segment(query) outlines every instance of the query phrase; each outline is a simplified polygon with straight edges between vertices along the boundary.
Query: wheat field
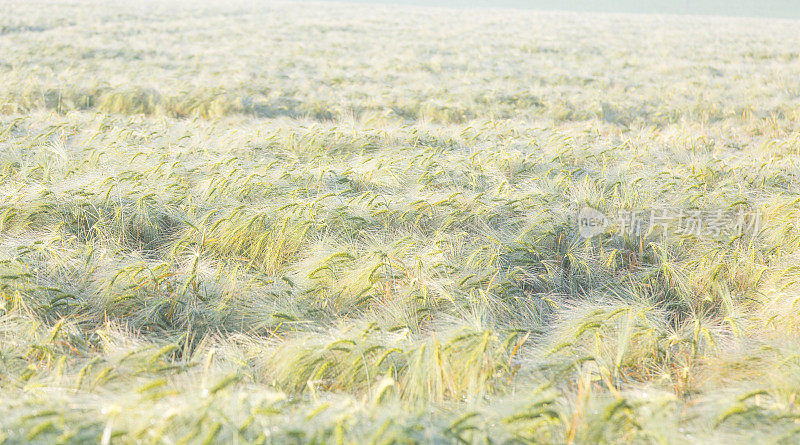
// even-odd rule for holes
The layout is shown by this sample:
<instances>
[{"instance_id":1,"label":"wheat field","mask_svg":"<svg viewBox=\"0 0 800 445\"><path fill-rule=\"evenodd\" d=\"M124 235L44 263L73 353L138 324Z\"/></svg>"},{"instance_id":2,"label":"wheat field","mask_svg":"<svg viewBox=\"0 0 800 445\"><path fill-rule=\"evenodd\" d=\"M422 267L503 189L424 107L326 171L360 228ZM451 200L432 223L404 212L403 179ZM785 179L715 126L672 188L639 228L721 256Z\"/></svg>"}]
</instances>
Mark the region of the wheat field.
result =
<instances>
[{"instance_id":1,"label":"wheat field","mask_svg":"<svg viewBox=\"0 0 800 445\"><path fill-rule=\"evenodd\" d=\"M0 443L310 443L355 444L424 443L798 443L800 436L800 25L789 20L455 9L322 3L212 2L9 1L0 16ZM706 215L688 227L620 228L617 215L653 215L654 208L672 215ZM584 207L608 218L587 237L578 216ZM732 230L710 215L749 214L747 230Z\"/></svg>"}]
</instances>

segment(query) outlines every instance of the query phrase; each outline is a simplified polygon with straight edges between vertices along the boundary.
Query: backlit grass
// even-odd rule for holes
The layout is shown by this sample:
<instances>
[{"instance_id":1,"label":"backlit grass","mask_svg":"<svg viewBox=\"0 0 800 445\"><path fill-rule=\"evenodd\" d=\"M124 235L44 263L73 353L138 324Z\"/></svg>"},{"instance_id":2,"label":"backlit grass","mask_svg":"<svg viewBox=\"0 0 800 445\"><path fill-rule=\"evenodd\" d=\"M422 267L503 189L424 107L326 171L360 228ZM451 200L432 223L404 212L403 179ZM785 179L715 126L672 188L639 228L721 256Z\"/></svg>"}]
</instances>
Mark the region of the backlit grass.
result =
<instances>
[{"instance_id":1,"label":"backlit grass","mask_svg":"<svg viewBox=\"0 0 800 445\"><path fill-rule=\"evenodd\" d=\"M774 20L562 14L493 10L453 10L336 4L168 3L110 5L90 2L12 3L0 13L0 408L0 443L693 443L798 441L800 243L798 170L800 166L800 65L795 22ZM607 213L655 208L757 211L761 225L743 234L622 233L613 227L588 240L580 236L574 215L586 205Z\"/></svg>"}]
</instances>

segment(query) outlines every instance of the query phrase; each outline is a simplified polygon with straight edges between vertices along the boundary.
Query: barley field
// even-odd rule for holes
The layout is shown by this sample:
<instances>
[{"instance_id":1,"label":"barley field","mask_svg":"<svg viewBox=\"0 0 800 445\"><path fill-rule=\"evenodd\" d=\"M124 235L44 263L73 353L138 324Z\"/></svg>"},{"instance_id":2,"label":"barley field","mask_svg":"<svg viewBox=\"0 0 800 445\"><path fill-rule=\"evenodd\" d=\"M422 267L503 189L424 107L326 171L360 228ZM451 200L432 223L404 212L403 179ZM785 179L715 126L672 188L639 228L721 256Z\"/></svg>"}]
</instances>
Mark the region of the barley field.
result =
<instances>
[{"instance_id":1,"label":"barley field","mask_svg":"<svg viewBox=\"0 0 800 445\"><path fill-rule=\"evenodd\" d=\"M440 443L659 443L799 443L800 435L800 23L787 20L357 5L321 3L10 0L0 8L0 443L294 443L339 444Z\"/></svg>"}]
</instances>

